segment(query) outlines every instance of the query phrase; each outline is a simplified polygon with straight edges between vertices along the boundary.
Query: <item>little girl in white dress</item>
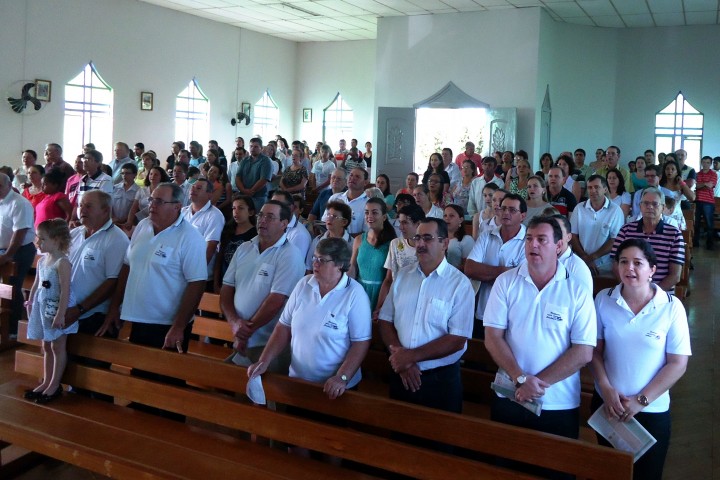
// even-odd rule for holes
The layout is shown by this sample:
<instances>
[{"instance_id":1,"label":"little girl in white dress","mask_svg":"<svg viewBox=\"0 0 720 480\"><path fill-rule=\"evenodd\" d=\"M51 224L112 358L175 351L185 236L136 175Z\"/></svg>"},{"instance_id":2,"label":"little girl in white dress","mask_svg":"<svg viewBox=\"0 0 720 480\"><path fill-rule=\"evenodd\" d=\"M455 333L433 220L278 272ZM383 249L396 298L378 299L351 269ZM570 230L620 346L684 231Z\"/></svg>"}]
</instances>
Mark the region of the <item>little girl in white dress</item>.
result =
<instances>
[{"instance_id":1,"label":"little girl in white dress","mask_svg":"<svg viewBox=\"0 0 720 480\"><path fill-rule=\"evenodd\" d=\"M37 227L36 244L38 251L45 254L38 263L36 276L26 305L29 319L28 328L28 339L43 340L44 368L44 377L42 383L35 388L25 392L25 397L38 403L46 403L59 397L62 392L61 381L67 362L66 335L78 332L78 322L73 323L70 327L65 327L65 315L67 308L75 304L70 287L71 267L67 254L70 243L70 235L67 223L60 218L41 222Z\"/></svg>"}]
</instances>

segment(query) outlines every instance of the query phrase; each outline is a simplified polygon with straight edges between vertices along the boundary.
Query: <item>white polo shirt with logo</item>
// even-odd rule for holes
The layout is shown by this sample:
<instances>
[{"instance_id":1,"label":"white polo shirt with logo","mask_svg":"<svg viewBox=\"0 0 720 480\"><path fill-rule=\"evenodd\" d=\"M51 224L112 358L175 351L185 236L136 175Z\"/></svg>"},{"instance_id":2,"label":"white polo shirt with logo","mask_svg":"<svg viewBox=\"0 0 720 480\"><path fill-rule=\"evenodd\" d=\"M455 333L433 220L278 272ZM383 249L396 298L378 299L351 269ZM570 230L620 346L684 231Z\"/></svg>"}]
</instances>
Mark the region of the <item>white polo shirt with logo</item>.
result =
<instances>
[{"instance_id":1,"label":"white polo shirt with logo","mask_svg":"<svg viewBox=\"0 0 720 480\"><path fill-rule=\"evenodd\" d=\"M622 209L606 197L603 206L599 211L595 211L591 204L590 200L578 204L571 214L571 233L578 235L580 243L585 251L589 254L596 252L608 239L616 237L620 229L626 223ZM611 261L609 253L595 260L595 266L609 268Z\"/></svg>"},{"instance_id":2,"label":"white polo shirt with logo","mask_svg":"<svg viewBox=\"0 0 720 480\"><path fill-rule=\"evenodd\" d=\"M35 239L34 220L34 210L30 201L25 198L17 192L10 190L6 196L0 202L0 249L5 250L9 247L14 232L23 229L28 229L25 234L21 242L21 246L31 243Z\"/></svg>"},{"instance_id":3,"label":"white polo shirt with logo","mask_svg":"<svg viewBox=\"0 0 720 480\"><path fill-rule=\"evenodd\" d=\"M213 206L210 200L198 211L193 213L191 204L182 208L181 214L187 222L194 226L203 237L206 242L215 241L219 244L225 221L223 214L217 207ZM208 278L212 278L213 270L216 257L215 252L207 265Z\"/></svg>"}]
</instances>

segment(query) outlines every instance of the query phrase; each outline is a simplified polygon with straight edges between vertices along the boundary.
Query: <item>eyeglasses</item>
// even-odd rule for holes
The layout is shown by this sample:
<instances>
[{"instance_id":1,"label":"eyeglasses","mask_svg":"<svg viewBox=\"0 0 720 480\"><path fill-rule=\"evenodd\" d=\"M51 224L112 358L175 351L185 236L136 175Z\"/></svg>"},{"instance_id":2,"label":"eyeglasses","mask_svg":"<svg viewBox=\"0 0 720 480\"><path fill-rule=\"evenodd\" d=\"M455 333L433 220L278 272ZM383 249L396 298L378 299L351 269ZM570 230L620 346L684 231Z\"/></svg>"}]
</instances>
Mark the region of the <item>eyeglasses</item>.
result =
<instances>
[{"instance_id":1,"label":"eyeglasses","mask_svg":"<svg viewBox=\"0 0 720 480\"><path fill-rule=\"evenodd\" d=\"M150 197L149 200L152 204L156 205L171 204L179 203L181 202L175 201L166 201L160 198L156 197Z\"/></svg>"},{"instance_id":2,"label":"eyeglasses","mask_svg":"<svg viewBox=\"0 0 720 480\"><path fill-rule=\"evenodd\" d=\"M516 208L503 206L504 207L500 207L500 210L504 211L502 212L507 212L511 214L515 214L520 212L520 210Z\"/></svg>"},{"instance_id":3,"label":"eyeglasses","mask_svg":"<svg viewBox=\"0 0 720 480\"><path fill-rule=\"evenodd\" d=\"M324 265L328 263L333 262L333 259L323 258L312 256L311 258L312 264L317 263L321 265Z\"/></svg>"},{"instance_id":4,"label":"eyeglasses","mask_svg":"<svg viewBox=\"0 0 720 480\"><path fill-rule=\"evenodd\" d=\"M257 220L260 221L264 220L268 222L271 222L279 218L271 214L266 214L260 213L258 214L257 215Z\"/></svg>"},{"instance_id":5,"label":"eyeglasses","mask_svg":"<svg viewBox=\"0 0 720 480\"><path fill-rule=\"evenodd\" d=\"M640 202L642 206L653 208L658 208L660 207L660 203L658 202L644 201L642 201Z\"/></svg>"},{"instance_id":6,"label":"eyeglasses","mask_svg":"<svg viewBox=\"0 0 720 480\"><path fill-rule=\"evenodd\" d=\"M338 219L344 220L344 217L340 215L328 214L326 216L327 220L331 220L332 221Z\"/></svg>"},{"instance_id":7,"label":"eyeglasses","mask_svg":"<svg viewBox=\"0 0 720 480\"><path fill-rule=\"evenodd\" d=\"M446 237L438 237L427 234L425 235L416 235L412 237L411 237L414 242L417 242L421 240L425 243L429 243L433 241L435 239L441 240L445 238Z\"/></svg>"}]
</instances>

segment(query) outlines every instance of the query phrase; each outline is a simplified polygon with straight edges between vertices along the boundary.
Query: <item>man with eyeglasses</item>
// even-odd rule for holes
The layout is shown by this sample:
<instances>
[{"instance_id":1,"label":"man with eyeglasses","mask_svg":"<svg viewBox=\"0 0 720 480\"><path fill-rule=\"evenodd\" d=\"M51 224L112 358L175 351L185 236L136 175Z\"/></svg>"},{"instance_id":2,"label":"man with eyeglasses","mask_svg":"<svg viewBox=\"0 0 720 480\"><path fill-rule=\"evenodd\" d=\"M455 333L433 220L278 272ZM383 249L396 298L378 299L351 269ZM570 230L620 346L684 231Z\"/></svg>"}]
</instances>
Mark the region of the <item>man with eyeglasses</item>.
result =
<instances>
[{"instance_id":1,"label":"man with eyeglasses","mask_svg":"<svg viewBox=\"0 0 720 480\"><path fill-rule=\"evenodd\" d=\"M602 272L608 274L611 270L611 262L609 254L617 234L625 221L624 215L620 207L607 198L608 186L605 178L596 174L590 176L587 183L588 200L580 203L573 211L571 215L572 249L587 265L593 275L598 275Z\"/></svg>"},{"instance_id":2,"label":"man with eyeglasses","mask_svg":"<svg viewBox=\"0 0 720 480\"><path fill-rule=\"evenodd\" d=\"M221 309L235 336L234 348L237 353L232 360L236 364L247 366L258 361L263 349L268 341L290 294L305 273L304 255L288 241L286 230L292 214L289 206L277 200L271 199L264 204L257 216L257 237L240 245L236 251L224 276L220 294ZM288 348L268 366L268 371L287 374L290 360Z\"/></svg>"},{"instance_id":3,"label":"man with eyeglasses","mask_svg":"<svg viewBox=\"0 0 720 480\"><path fill-rule=\"evenodd\" d=\"M578 438L579 430L580 380L579 369L591 361L596 341L596 317L592 293L573 276L569 274L558 258L562 243L562 230L555 218L536 216L528 224L524 245L526 260L518 267L500 275L493 286L484 314L485 346L499 367L495 383L503 383L515 389L510 398L498 393L491 408L491 420L572 438ZM534 402L542 404L540 414L536 415L516 402Z\"/></svg>"},{"instance_id":4,"label":"man with eyeglasses","mask_svg":"<svg viewBox=\"0 0 720 480\"><path fill-rule=\"evenodd\" d=\"M664 222L662 218L665 201L665 196L661 190L655 187L647 187L642 191L640 205L642 218L636 221L625 224L620 230L614 242L610 257L615 259L617 249L621 242L630 238L638 238L646 240L652 246L657 258L656 270L651 280L665 291L672 292L680 279L682 267L685 261L685 245L681 231L677 228ZM613 270L617 277L617 263L613 262Z\"/></svg>"},{"instance_id":5,"label":"man with eyeglasses","mask_svg":"<svg viewBox=\"0 0 720 480\"><path fill-rule=\"evenodd\" d=\"M215 259L217 250L221 235L225 222L222 212L212 204L213 185L205 178L200 178L191 186L189 195L191 203L182 209L182 214L187 222L194 226L203 237L206 243L205 256L208 272L208 279L212 279Z\"/></svg>"},{"instance_id":6,"label":"man with eyeglasses","mask_svg":"<svg viewBox=\"0 0 720 480\"><path fill-rule=\"evenodd\" d=\"M647 165L645 169L645 177L649 187L654 187L660 190L665 196L670 195L675 195L672 191L664 187L659 186L661 176L660 173L660 166L656 165ZM642 196L642 192L636 192L633 198L633 202L631 214L632 218L637 220L641 218L640 203Z\"/></svg>"},{"instance_id":7,"label":"man with eyeglasses","mask_svg":"<svg viewBox=\"0 0 720 480\"><path fill-rule=\"evenodd\" d=\"M471 279L481 281L478 293L477 308L475 314L476 319L473 331L473 338L483 338L482 323L485 307L495 280L498 276L506 271L519 265L525 258L524 249L526 228L522 222L526 218L527 206L525 201L519 194L507 193L500 204L500 225L490 230L483 231L478 238L471 252L466 261L464 273Z\"/></svg>"},{"instance_id":8,"label":"man with eyeglasses","mask_svg":"<svg viewBox=\"0 0 720 480\"><path fill-rule=\"evenodd\" d=\"M462 386L460 374L460 359L472 334L473 310L473 292L469 279L447 262L445 256L449 241L446 223L442 219L427 218L420 221L414 240L418 262L418 266L408 266L400 270L379 313L379 325L382 338L390 353L389 361L395 374L391 377L390 392L391 398L429 407L458 413L462 411Z\"/></svg>"},{"instance_id":9,"label":"man with eyeglasses","mask_svg":"<svg viewBox=\"0 0 720 480\"><path fill-rule=\"evenodd\" d=\"M181 214L183 191L174 183L161 183L149 197L149 216L138 223L130 242L104 324L98 331L97 336L121 327L121 320L133 322L130 338L131 342L154 347L172 349L181 352L187 351L191 327L191 321L205 289L207 278L207 268L205 260L205 242L201 235Z\"/></svg>"}]
</instances>

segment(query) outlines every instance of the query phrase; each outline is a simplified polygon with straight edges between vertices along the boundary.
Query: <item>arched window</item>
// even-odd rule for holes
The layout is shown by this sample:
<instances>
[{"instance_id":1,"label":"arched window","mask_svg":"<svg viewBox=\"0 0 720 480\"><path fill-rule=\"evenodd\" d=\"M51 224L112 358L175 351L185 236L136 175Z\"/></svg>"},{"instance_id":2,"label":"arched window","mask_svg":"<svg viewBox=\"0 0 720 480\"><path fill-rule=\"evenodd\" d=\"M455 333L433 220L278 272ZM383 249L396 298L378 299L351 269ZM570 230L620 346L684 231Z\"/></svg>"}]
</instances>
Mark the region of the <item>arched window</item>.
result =
<instances>
[{"instance_id":1,"label":"arched window","mask_svg":"<svg viewBox=\"0 0 720 480\"><path fill-rule=\"evenodd\" d=\"M273 139L279 132L279 108L271 96L268 89L254 106L254 115L251 115L255 126L254 130L256 135L263 139L264 143Z\"/></svg>"},{"instance_id":2,"label":"arched window","mask_svg":"<svg viewBox=\"0 0 720 480\"><path fill-rule=\"evenodd\" d=\"M702 149L704 115L692 106L685 98L680 91L676 98L668 105L656 114L655 129L655 142L656 152L668 153L681 149L687 150L687 157L686 164L698 170Z\"/></svg>"},{"instance_id":3,"label":"arched window","mask_svg":"<svg viewBox=\"0 0 720 480\"><path fill-rule=\"evenodd\" d=\"M80 73L65 85L65 104L63 142L64 149L73 157L82 152L83 144L94 143L97 150L112 159L113 145L112 139L113 119L113 90L100 76L91 61Z\"/></svg>"},{"instance_id":4,"label":"arched window","mask_svg":"<svg viewBox=\"0 0 720 480\"><path fill-rule=\"evenodd\" d=\"M193 78L188 84L186 88L176 97L176 120L175 139L184 141L187 146L191 140L198 140L203 146L209 139L209 101L198 85L197 81Z\"/></svg>"},{"instance_id":5,"label":"arched window","mask_svg":"<svg viewBox=\"0 0 720 480\"><path fill-rule=\"evenodd\" d=\"M349 146L349 137L353 137L353 130L354 114L352 109L349 105L338 92L329 106L323 110L323 141L334 148L337 146L340 139L346 139Z\"/></svg>"}]
</instances>

